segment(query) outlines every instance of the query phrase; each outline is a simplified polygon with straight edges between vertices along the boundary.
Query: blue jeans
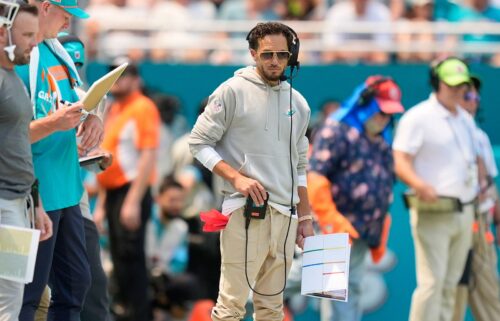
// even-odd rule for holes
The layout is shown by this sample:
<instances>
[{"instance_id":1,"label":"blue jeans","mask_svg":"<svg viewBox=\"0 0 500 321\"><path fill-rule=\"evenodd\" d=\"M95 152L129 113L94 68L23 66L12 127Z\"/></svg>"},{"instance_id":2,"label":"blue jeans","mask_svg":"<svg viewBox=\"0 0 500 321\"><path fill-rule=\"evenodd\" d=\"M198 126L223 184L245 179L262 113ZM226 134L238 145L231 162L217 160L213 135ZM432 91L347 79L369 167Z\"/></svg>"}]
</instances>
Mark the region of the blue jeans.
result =
<instances>
[{"instance_id":1,"label":"blue jeans","mask_svg":"<svg viewBox=\"0 0 500 321\"><path fill-rule=\"evenodd\" d=\"M353 242L351 249L349 273L349 279L348 302L344 302L332 301L333 316L331 321L360 321L363 315L361 305L361 286L366 269L365 257L369 249L365 242L361 240L358 240Z\"/></svg>"},{"instance_id":2,"label":"blue jeans","mask_svg":"<svg viewBox=\"0 0 500 321\"><path fill-rule=\"evenodd\" d=\"M22 310L18 321L32 321L45 287L49 282L52 292L52 300L48 316L48 321L80 321L80 312L82 308L86 293L90 285L91 275L85 245L85 239L83 218L79 206L75 205L64 209L47 212L53 223L53 237L39 244L33 282L25 286Z\"/></svg>"}]
</instances>

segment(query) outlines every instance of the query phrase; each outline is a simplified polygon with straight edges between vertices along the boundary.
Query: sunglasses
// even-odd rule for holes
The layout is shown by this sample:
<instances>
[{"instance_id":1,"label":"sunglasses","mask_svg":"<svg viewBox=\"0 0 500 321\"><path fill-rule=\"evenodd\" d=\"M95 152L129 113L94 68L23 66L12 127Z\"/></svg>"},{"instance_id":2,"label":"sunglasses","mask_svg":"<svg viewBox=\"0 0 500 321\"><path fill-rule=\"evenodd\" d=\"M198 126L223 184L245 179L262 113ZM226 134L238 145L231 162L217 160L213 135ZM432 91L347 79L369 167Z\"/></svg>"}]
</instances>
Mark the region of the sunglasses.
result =
<instances>
[{"instance_id":1,"label":"sunglasses","mask_svg":"<svg viewBox=\"0 0 500 321\"><path fill-rule=\"evenodd\" d=\"M478 103L480 102L481 98L477 93L471 92L466 92L464 99L467 101L474 101Z\"/></svg>"},{"instance_id":2,"label":"sunglasses","mask_svg":"<svg viewBox=\"0 0 500 321\"><path fill-rule=\"evenodd\" d=\"M265 60L270 60L272 59L276 56L278 60L286 60L290 59L291 55L291 53L287 51L264 51L266 52L261 52L259 55L260 59Z\"/></svg>"}]
</instances>

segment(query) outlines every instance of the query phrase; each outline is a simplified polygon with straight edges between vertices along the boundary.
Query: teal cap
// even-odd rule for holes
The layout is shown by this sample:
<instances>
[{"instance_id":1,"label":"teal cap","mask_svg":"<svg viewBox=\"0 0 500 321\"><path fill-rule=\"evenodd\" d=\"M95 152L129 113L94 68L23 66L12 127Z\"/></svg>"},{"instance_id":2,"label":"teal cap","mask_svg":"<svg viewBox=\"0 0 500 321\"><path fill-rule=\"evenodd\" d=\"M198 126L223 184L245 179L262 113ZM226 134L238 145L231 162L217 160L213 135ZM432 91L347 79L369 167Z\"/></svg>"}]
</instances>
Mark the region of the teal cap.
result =
<instances>
[{"instance_id":1,"label":"teal cap","mask_svg":"<svg viewBox=\"0 0 500 321\"><path fill-rule=\"evenodd\" d=\"M82 19L86 19L90 17L88 13L78 7L78 0L49 0L50 3L54 5L58 6L62 8L66 11L74 16Z\"/></svg>"},{"instance_id":2,"label":"teal cap","mask_svg":"<svg viewBox=\"0 0 500 321\"><path fill-rule=\"evenodd\" d=\"M83 42L77 36L71 35L65 32L58 33L58 39L65 49L77 67L82 67L85 63L85 51Z\"/></svg>"}]
</instances>

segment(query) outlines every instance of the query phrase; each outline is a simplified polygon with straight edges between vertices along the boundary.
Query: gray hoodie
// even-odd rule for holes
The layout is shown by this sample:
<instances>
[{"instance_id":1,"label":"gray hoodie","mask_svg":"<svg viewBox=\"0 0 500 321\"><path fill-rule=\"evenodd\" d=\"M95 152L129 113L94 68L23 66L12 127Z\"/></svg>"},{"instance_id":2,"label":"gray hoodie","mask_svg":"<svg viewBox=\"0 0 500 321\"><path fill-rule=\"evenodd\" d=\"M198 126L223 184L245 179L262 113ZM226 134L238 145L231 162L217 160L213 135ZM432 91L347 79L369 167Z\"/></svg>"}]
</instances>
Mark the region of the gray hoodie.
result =
<instances>
[{"instance_id":1,"label":"gray hoodie","mask_svg":"<svg viewBox=\"0 0 500 321\"><path fill-rule=\"evenodd\" d=\"M236 71L234 76L219 86L210 97L204 113L199 116L189 138L189 143L192 154L211 170L221 158L243 174L260 182L269 194L269 201L281 205L289 205L292 187L290 163L290 128L293 121L293 128L291 138L291 157L293 166L294 188L294 205L299 201L297 190L298 185L305 185L308 143L305 133L310 119L310 109L304 97L294 89L292 93L292 116L290 117L289 105L290 101L290 84L282 81L278 86L271 87L261 79L254 67L247 67ZM236 192L233 186L225 180L221 192L227 197Z\"/></svg>"}]
</instances>

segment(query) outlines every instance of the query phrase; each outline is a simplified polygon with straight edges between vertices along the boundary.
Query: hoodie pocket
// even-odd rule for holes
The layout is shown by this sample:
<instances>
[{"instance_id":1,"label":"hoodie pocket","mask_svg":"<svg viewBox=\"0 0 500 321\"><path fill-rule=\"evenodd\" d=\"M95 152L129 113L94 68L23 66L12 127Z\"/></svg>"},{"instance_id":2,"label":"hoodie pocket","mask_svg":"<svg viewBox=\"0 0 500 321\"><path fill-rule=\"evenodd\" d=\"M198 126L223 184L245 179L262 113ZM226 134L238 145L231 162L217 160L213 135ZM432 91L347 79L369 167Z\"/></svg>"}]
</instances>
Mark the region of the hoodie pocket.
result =
<instances>
[{"instance_id":1,"label":"hoodie pocket","mask_svg":"<svg viewBox=\"0 0 500 321\"><path fill-rule=\"evenodd\" d=\"M244 175L254 179L261 183L269 194L271 199L276 202L282 204L288 204L290 197L291 182L290 161L288 157L260 154L255 154L249 153L245 155L245 160L239 171ZM296 185L297 179L295 171L294 170L294 179ZM295 196L296 201L298 196Z\"/></svg>"},{"instance_id":2,"label":"hoodie pocket","mask_svg":"<svg viewBox=\"0 0 500 321\"><path fill-rule=\"evenodd\" d=\"M259 154L255 154L249 153L245 155L244 162L239 170L239 172L249 177L253 178L257 180L262 184L269 180L273 180L275 177L280 158L271 155Z\"/></svg>"}]
</instances>

